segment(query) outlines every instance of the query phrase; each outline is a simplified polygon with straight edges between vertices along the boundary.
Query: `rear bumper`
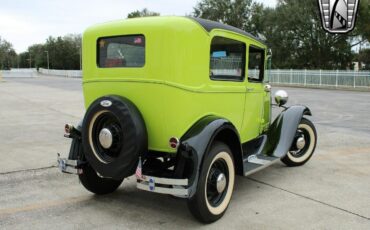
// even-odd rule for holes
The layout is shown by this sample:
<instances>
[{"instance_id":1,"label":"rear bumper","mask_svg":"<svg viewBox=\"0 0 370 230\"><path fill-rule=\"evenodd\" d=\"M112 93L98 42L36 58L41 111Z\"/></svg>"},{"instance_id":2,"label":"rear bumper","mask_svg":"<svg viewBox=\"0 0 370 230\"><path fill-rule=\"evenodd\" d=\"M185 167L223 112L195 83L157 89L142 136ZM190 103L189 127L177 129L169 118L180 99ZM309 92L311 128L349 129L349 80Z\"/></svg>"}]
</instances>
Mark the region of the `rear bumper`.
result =
<instances>
[{"instance_id":1,"label":"rear bumper","mask_svg":"<svg viewBox=\"0 0 370 230\"><path fill-rule=\"evenodd\" d=\"M65 158L61 158L59 154L58 153L57 160L57 164L60 171L64 173L72 174L76 174L78 175L83 173L82 165L86 163L78 160L73 160Z\"/></svg>"},{"instance_id":2,"label":"rear bumper","mask_svg":"<svg viewBox=\"0 0 370 230\"><path fill-rule=\"evenodd\" d=\"M182 197L184 198L189 197L188 180L189 179L182 179L164 178L151 176L143 175L143 177L137 180L137 188L143 190L156 193L173 195L175 196Z\"/></svg>"}]
</instances>

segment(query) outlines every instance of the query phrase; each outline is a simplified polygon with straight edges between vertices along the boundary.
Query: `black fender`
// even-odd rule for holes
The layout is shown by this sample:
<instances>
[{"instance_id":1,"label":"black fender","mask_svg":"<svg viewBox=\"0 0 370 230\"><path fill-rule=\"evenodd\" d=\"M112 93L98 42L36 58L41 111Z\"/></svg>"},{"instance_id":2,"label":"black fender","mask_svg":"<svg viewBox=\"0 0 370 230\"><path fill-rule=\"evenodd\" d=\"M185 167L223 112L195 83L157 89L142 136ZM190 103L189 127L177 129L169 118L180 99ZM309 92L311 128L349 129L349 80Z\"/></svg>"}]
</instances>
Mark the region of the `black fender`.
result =
<instances>
[{"instance_id":1,"label":"black fender","mask_svg":"<svg viewBox=\"0 0 370 230\"><path fill-rule=\"evenodd\" d=\"M235 164L242 163L242 153L239 135L238 131L236 129L231 122L226 119L216 116L207 116L201 119L192 126L183 136L180 140L181 144L179 151L180 154L186 158L190 158L192 162L193 169L191 175L189 179L189 197L191 197L195 194L198 180L203 160L215 138L225 141L224 138L232 138L233 143L230 142L225 144L229 144L234 156L234 160Z\"/></svg>"},{"instance_id":2,"label":"black fender","mask_svg":"<svg viewBox=\"0 0 370 230\"><path fill-rule=\"evenodd\" d=\"M72 140L68 157L69 160L82 160L84 159L82 146L81 142L81 138L82 124L83 120L82 120L72 129L76 130L75 132L71 131L75 134L68 137L73 139Z\"/></svg>"},{"instance_id":3,"label":"black fender","mask_svg":"<svg viewBox=\"0 0 370 230\"><path fill-rule=\"evenodd\" d=\"M289 150L292 144L298 127L301 120L304 115L312 115L310 110L308 107L301 105L295 105L287 108L279 114L271 125L267 133L267 142L263 150L263 154L280 158L285 156Z\"/></svg>"}]
</instances>

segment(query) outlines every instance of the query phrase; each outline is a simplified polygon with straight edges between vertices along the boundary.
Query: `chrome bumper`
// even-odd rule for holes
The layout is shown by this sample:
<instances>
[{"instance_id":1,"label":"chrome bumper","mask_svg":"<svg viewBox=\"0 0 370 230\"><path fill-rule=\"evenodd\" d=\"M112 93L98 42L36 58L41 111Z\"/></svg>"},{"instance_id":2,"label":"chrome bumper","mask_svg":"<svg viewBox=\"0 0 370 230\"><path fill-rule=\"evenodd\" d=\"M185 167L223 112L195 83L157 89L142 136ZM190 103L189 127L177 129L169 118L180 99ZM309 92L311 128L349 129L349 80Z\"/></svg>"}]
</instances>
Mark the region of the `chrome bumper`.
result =
<instances>
[{"instance_id":1,"label":"chrome bumper","mask_svg":"<svg viewBox=\"0 0 370 230\"><path fill-rule=\"evenodd\" d=\"M82 174L83 172L82 168L78 167L82 165L80 161L76 160L72 160L65 158L61 158L59 153L57 157L57 162L59 170L64 173L75 174Z\"/></svg>"},{"instance_id":2,"label":"chrome bumper","mask_svg":"<svg viewBox=\"0 0 370 230\"><path fill-rule=\"evenodd\" d=\"M188 179L179 179L165 178L143 175L143 177L137 180L137 188L143 190L156 193L167 194L176 196L181 197L188 197L189 195L189 189L187 189L188 185Z\"/></svg>"}]
</instances>

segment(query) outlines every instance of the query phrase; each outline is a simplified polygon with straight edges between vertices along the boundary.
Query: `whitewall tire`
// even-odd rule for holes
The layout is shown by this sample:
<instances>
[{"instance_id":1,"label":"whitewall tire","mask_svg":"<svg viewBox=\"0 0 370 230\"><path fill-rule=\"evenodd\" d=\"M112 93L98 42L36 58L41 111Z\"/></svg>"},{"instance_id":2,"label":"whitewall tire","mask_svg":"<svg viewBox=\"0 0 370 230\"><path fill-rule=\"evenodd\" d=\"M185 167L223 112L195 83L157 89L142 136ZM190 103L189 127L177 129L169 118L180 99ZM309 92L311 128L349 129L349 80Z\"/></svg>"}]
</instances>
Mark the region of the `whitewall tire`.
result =
<instances>
[{"instance_id":1,"label":"whitewall tire","mask_svg":"<svg viewBox=\"0 0 370 230\"><path fill-rule=\"evenodd\" d=\"M288 166L299 166L305 164L312 156L315 150L317 142L317 135L316 130L312 122L306 118L302 118L302 119L298 127L295 139L293 141L291 148L286 155L280 160ZM299 144L299 139L301 141Z\"/></svg>"},{"instance_id":2,"label":"whitewall tire","mask_svg":"<svg viewBox=\"0 0 370 230\"><path fill-rule=\"evenodd\" d=\"M227 209L231 199L233 191L235 179L235 170L233 156L230 149L226 144L219 142L215 142L210 149L204 159L201 170L198 182L196 194L187 202L191 213L199 220L202 222L208 223L213 222L221 218Z\"/></svg>"}]
</instances>

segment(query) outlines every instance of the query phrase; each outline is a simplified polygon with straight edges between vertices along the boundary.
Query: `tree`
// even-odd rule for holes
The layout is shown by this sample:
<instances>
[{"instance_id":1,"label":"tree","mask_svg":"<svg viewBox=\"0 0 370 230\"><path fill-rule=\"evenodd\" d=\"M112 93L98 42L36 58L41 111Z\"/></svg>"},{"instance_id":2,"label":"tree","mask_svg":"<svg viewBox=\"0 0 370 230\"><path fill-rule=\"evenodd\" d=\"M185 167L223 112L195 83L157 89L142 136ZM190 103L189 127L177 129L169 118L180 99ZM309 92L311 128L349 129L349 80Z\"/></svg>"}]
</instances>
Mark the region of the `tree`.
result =
<instances>
[{"instance_id":1,"label":"tree","mask_svg":"<svg viewBox=\"0 0 370 230\"><path fill-rule=\"evenodd\" d=\"M17 61L17 55L11 43L5 40L0 37L0 69L9 69L16 65Z\"/></svg>"},{"instance_id":2,"label":"tree","mask_svg":"<svg viewBox=\"0 0 370 230\"><path fill-rule=\"evenodd\" d=\"M216 21L236 27L250 32L257 35L260 29L261 20L264 20L259 16L263 8L263 4L256 3L251 0L201 0L194 8L193 16L211 20Z\"/></svg>"},{"instance_id":3,"label":"tree","mask_svg":"<svg viewBox=\"0 0 370 230\"><path fill-rule=\"evenodd\" d=\"M344 35L336 35L325 32L322 27L318 7L316 2L311 0L304 0L300 1L294 0L279 0L275 10L266 15L266 25L264 33L270 46L273 50L273 62L276 67L283 68L319 68L323 69L344 68L348 67L351 62L351 48L348 42L348 36Z\"/></svg>"},{"instance_id":4,"label":"tree","mask_svg":"<svg viewBox=\"0 0 370 230\"><path fill-rule=\"evenodd\" d=\"M34 44L28 48L28 59L31 54L31 66L34 67L38 68L40 67L45 68L47 67L47 63L45 51L45 48L43 44ZM28 64L25 66L29 66L29 62Z\"/></svg>"},{"instance_id":5,"label":"tree","mask_svg":"<svg viewBox=\"0 0 370 230\"><path fill-rule=\"evenodd\" d=\"M370 0L361 0L359 3L359 7L356 21L354 30L350 33L351 39L351 46L355 46L359 45L364 42L369 41L370 41Z\"/></svg>"},{"instance_id":6,"label":"tree","mask_svg":"<svg viewBox=\"0 0 370 230\"><path fill-rule=\"evenodd\" d=\"M365 50L361 50L356 56L355 60L361 63L362 65L362 69L370 70L370 49L363 49Z\"/></svg>"},{"instance_id":7,"label":"tree","mask_svg":"<svg viewBox=\"0 0 370 230\"><path fill-rule=\"evenodd\" d=\"M46 60L46 56L45 51L48 51L49 57L49 62L50 68L57 69L80 69L80 55L81 39L81 35L76 35L70 34L72 35L67 35L63 37L59 37L55 38L50 36L46 41L46 42L43 46L44 51L38 53L43 55L43 60ZM45 68L47 67L46 62L42 62L44 63L43 67Z\"/></svg>"},{"instance_id":8,"label":"tree","mask_svg":"<svg viewBox=\"0 0 370 230\"><path fill-rule=\"evenodd\" d=\"M49 56L49 64L50 68L57 69L80 69L80 59L81 35L70 34L63 37L49 37L44 44L36 44L29 46L28 51L20 54L18 58L19 62L19 66L23 68L29 68L31 63L31 67L42 68L48 68L47 61L48 61L47 57Z\"/></svg>"},{"instance_id":9,"label":"tree","mask_svg":"<svg viewBox=\"0 0 370 230\"><path fill-rule=\"evenodd\" d=\"M137 10L132 12L127 15L127 18L133 18L142 17L155 16L159 16L160 14L156 12L150 11L146 8L142 9L141 11Z\"/></svg>"},{"instance_id":10,"label":"tree","mask_svg":"<svg viewBox=\"0 0 370 230\"><path fill-rule=\"evenodd\" d=\"M26 52L23 52L18 55L19 65L20 68L29 68L31 64L31 67L34 67L33 61L31 56L31 63L30 62L30 54L27 50Z\"/></svg>"}]
</instances>

